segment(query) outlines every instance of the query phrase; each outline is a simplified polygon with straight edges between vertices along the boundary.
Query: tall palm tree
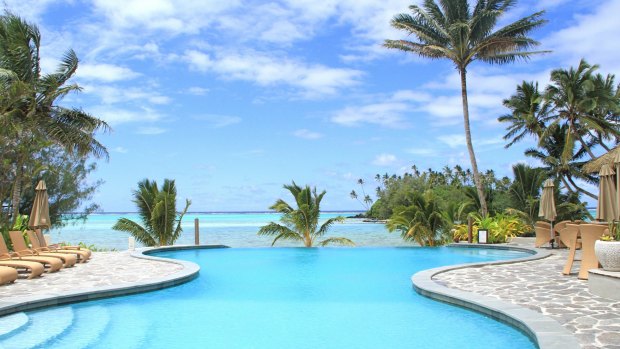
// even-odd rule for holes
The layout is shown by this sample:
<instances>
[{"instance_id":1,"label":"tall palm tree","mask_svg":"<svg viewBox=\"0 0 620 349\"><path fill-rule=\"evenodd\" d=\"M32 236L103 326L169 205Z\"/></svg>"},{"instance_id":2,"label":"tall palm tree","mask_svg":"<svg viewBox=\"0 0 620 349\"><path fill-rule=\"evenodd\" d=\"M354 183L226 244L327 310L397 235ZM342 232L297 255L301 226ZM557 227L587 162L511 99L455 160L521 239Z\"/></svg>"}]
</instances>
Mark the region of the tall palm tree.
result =
<instances>
[{"instance_id":1,"label":"tall palm tree","mask_svg":"<svg viewBox=\"0 0 620 349\"><path fill-rule=\"evenodd\" d=\"M320 213L320 204L327 191L317 194L316 188L312 189L308 186L302 188L294 182L290 185L284 185L284 188L288 190L294 198L297 208L295 208L280 198L269 208L282 214L281 220L282 224L271 222L259 230L258 235L262 235L275 236L272 246L280 239L298 241L302 241L305 247L313 247L317 239L322 237L334 223L344 221L344 217L340 216L328 219L323 224L319 226ZM317 242L321 246L325 246L329 244L336 243L346 245L354 245L353 241L349 239L341 237L334 237Z\"/></svg>"},{"instance_id":2,"label":"tall palm tree","mask_svg":"<svg viewBox=\"0 0 620 349\"><path fill-rule=\"evenodd\" d=\"M78 59L74 51L70 50L65 53L57 70L49 74L41 74L40 61L40 49L41 37L37 26L27 22L12 13L6 12L0 18L0 89L0 134L13 142L19 154L16 158L13 178L12 199L13 220L17 217L24 173L23 166L33 152L33 139L42 139L62 146L68 151L79 156L108 157L107 149L93 137L97 131L106 131L110 128L104 121L92 116L80 109L61 106L57 103L70 93L80 91L78 84L68 84L69 79L73 76L78 66Z\"/></svg>"},{"instance_id":3,"label":"tall palm tree","mask_svg":"<svg viewBox=\"0 0 620 349\"><path fill-rule=\"evenodd\" d=\"M511 141L504 146L508 148L527 136L534 136L538 142L544 131L546 122L549 119L548 114L549 104L544 102L543 97L538 88L538 83L523 81L521 85L517 86L517 90L516 94L503 101L503 105L511 110L511 113L499 117L497 121L508 123L506 136L505 134L503 138Z\"/></svg>"},{"instance_id":4,"label":"tall palm tree","mask_svg":"<svg viewBox=\"0 0 620 349\"><path fill-rule=\"evenodd\" d=\"M192 202L186 199L185 209L179 213L177 219L176 202L176 186L174 180L165 179L161 189L157 186L156 181L152 181L145 179L138 183L138 190L133 192L134 199L133 202L137 205L138 211L142 224L138 223L126 218L119 219L111 229L127 232L137 240L147 246L160 246L173 245L175 241L179 238L182 231L181 225L182 219Z\"/></svg>"},{"instance_id":5,"label":"tall palm tree","mask_svg":"<svg viewBox=\"0 0 620 349\"><path fill-rule=\"evenodd\" d=\"M519 60L526 60L532 55L544 51L527 51L540 43L526 36L533 30L543 25L546 21L542 19L543 11L535 13L494 31L499 18L509 9L516 4L516 0L478 0L472 12L468 0L442 0L438 2L431 0L424 0L423 6L411 5L412 15L406 14L396 15L391 22L392 26L415 36L418 41L398 40L386 40L384 46L391 48L414 53L426 58L437 59L450 59L460 74L465 136L475 183L481 203L482 214L486 216L488 211L484 195L484 187L479 173L471 136L467 95L467 87L466 74L468 65L476 60L493 64L504 64Z\"/></svg>"},{"instance_id":6,"label":"tall palm tree","mask_svg":"<svg viewBox=\"0 0 620 349\"><path fill-rule=\"evenodd\" d=\"M599 133L604 138L620 136L620 125L606 118L609 111L613 114L618 112L618 98L614 89L612 75L604 79L593 74L598 69L598 65L591 65L582 59L577 68L558 69L551 72L551 83L546 90L546 98L554 107L555 117L553 123L568 125L567 134L565 138L566 144L562 157L566 160L571 158L574 143L578 141L592 159L596 158L586 138L594 138L598 143L599 137L589 137L591 132Z\"/></svg>"}]
</instances>

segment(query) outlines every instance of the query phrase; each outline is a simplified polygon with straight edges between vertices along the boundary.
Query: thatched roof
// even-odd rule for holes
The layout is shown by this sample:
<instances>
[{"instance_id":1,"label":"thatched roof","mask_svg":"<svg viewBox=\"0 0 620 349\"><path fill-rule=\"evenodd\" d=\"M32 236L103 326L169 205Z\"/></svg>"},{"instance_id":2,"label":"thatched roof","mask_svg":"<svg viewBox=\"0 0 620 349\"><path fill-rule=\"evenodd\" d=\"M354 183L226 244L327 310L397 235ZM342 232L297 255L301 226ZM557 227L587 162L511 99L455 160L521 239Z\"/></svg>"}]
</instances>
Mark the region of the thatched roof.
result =
<instances>
[{"instance_id":1,"label":"thatched roof","mask_svg":"<svg viewBox=\"0 0 620 349\"><path fill-rule=\"evenodd\" d=\"M620 157L620 144L613 149L597 158L590 161L583 166L582 170L587 173L598 173L603 165L604 164L609 165L611 169L616 168L614 164L616 157Z\"/></svg>"}]
</instances>

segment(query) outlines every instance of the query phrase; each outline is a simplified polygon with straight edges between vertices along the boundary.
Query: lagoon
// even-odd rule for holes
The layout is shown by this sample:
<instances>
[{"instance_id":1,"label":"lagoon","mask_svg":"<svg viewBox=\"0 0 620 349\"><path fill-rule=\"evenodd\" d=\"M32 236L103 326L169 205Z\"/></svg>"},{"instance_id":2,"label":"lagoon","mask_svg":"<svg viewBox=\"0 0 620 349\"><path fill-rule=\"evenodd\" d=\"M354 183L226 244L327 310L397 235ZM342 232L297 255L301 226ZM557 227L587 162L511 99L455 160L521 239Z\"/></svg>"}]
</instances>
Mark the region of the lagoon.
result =
<instances>
[{"instance_id":1,"label":"lagoon","mask_svg":"<svg viewBox=\"0 0 620 349\"><path fill-rule=\"evenodd\" d=\"M266 212L254 213L189 213L185 215L182 225L184 231L176 244L194 244L194 219L198 218L200 225L200 244L223 245L234 247L267 247L271 245L272 238L257 235L258 229L272 221L277 222L281 214ZM127 249L129 234L112 230L112 226L118 219L123 217L139 222L139 216L135 213L104 213L89 215L86 222L76 221L71 221L64 227L50 231L53 242L67 242L73 244L81 242L100 248L122 250ZM416 246L411 242L404 242L398 232L389 233L384 224L365 222L361 219L349 218L345 222L334 224L325 237L343 236L352 240L359 246L387 247L392 246ZM347 217L354 216L360 212L326 212L321 214L321 221L340 215ZM279 241L276 245L284 247L299 246L299 242Z\"/></svg>"}]
</instances>

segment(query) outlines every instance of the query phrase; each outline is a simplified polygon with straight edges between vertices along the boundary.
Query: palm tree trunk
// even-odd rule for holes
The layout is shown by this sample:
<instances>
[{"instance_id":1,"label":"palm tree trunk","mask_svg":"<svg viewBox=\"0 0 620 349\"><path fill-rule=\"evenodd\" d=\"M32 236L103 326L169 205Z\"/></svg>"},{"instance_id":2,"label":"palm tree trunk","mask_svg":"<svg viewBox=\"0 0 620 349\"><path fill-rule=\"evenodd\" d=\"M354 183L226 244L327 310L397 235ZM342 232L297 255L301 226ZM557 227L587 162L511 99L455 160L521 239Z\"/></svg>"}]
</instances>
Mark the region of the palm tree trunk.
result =
<instances>
[{"instance_id":1,"label":"palm tree trunk","mask_svg":"<svg viewBox=\"0 0 620 349\"><path fill-rule=\"evenodd\" d=\"M588 154L590 155L591 159L595 159L596 157L593 153L590 148L585 142L582 137L578 134L576 127L573 125L571 128L574 135L579 141Z\"/></svg>"},{"instance_id":2,"label":"palm tree trunk","mask_svg":"<svg viewBox=\"0 0 620 349\"><path fill-rule=\"evenodd\" d=\"M21 199L22 183L22 173L23 171L21 162L18 162L17 164L11 199L12 216L11 223L11 228L16 222L17 218L19 214L19 208Z\"/></svg>"},{"instance_id":3,"label":"palm tree trunk","mask_svg":"<svg viewBox=\"0 0 620 349\"><path fill-rule=\"evenodd\" d=\"M461 79L461 84L462 100L464 123L465 137L471 163L474 180L478 195L481 207L481 213L483 217L486 217L488 213L488 209L483 186L478 169L477 163L473 146L471 136L468 105L466 77L466 71L464 67L459 67L459 72Z\"/></svg>"},{"instance_id":4,"label":"palm tree trunk","mask_svg":"<svg viewBox=\"0 0 620 349\"><path fill-rule=\"evenodd\" d=\"M567 180L572 184L577 191L582 193L596 200L598 200L598 196L580 187L574 182L570 176L566 176Z\"/></svg>"}]
</instances>

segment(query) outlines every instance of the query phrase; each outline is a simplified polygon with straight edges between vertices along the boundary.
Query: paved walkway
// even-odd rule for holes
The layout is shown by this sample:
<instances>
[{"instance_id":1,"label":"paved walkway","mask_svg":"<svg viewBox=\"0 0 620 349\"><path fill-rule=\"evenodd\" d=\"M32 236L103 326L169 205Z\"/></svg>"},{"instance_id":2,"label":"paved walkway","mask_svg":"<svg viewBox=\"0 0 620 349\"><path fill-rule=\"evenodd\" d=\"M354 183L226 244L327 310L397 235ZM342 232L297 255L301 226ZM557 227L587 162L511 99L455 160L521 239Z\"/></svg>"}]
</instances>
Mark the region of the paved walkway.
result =
<instances>
[{"instance_id":1,"label":"paved walkway","mask_svg":"<svg viewBox=\"0 0 620 349\"><path fill-rule=\"evenodd\" d=\"M566 276L561 273L567 256L567 250L549 250L553 253L550 257L534 261L512 264L488 266L455 270L437 275L434 280L448 287L476 293L507 301L537 311L554 319L566 328L573 332L584 349L599 348L620 349L620 302L596 296L588 292L588 282L577 278L579 261L573 267L573 274Z\"/></svg>"},{"instance_id":2,"label":"paved walkway","mask_svg":"<svg viewBox=\"0 0 620 349\"><path fill-rule=\"evenodd\" d=\"M128 251L121 252L93 252L92 259L85 263L78 263L74 267L63 269L55 273L44 273L42 277L29 280L20 278L13 284L0 286L0 297L4 301L10 301L11 297L53 294L64 291L74 291L79 288L85 289L99 286L120 285L127 283L156 278L174 273L182 269L182 265L131 257Z\"/></svg>"}]
</instances>

